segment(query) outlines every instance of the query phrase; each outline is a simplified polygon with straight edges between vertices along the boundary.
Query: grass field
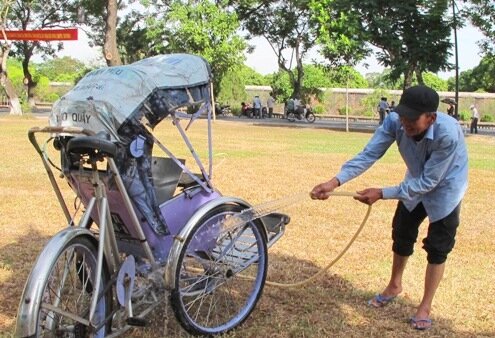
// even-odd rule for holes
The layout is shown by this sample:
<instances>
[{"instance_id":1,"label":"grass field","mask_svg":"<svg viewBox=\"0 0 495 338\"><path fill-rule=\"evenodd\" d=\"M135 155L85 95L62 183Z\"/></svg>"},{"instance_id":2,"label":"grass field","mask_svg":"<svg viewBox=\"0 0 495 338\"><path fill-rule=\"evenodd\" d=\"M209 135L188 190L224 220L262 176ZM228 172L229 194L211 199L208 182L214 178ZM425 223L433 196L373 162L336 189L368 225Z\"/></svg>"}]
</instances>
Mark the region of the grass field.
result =
<instances>
[{"instance_id":1,"label":"grass field","mask_svg":"<svg viewBox=\"0 0 495 338\"><path fill-rule=\"evenodd\" d=\"M419 239L404 276L404 291L397 301L383 309L371 309L365 304L368 299L383 289L388 280L391 261L391 221L396 201L380 201L375 204L366 226L349 251L326 275L306 287L290 290L267 286L257 307L245 324L226 337L406 337L414 336L441 337L495 337L495 208L493 203L495 190L495 137L471 136L466 138L470 156L469 190L463 202L456 246L448 259L445 276L436 296L432 316L435 325L430 331L420 333L411 329L407 322L421 298L426 257L420 241L425 235L426 223L422 226ZM329 178L338 171L342 164L365 145L371 134L349 133L312 129L266 127L223 121L214 124L214 183L223 194L240 197L255 205L301 192L308 192L317 183ZM27 138L27 131L31 126L45 126L47 120L0 117L0 217L0 338L12 334L18 302L27 276L37 255L50 237L64 227L64 219L41 162ZM335 257L351 238L362 219L367 207L347 197L336 197L326 201L312 201L308 198L284 210L292 219L284 236L270 251L269 281L294 282L311 276ZM405 168L396 149L394 145L383 159L362 176L341 188L346 191L355 191L363 188L394 185L401 181ZM131 331L129 337L187 337L176 322L169 308L163 308L152 316L153 326ZM190 163L188 152L180 146L177 134L166 120L157 130L158 138ZM203 121L197 121L188 132L194 144L203 145L207 139ZM62 182L65 196L73 195Z\"/></svg>"}]
</instances>

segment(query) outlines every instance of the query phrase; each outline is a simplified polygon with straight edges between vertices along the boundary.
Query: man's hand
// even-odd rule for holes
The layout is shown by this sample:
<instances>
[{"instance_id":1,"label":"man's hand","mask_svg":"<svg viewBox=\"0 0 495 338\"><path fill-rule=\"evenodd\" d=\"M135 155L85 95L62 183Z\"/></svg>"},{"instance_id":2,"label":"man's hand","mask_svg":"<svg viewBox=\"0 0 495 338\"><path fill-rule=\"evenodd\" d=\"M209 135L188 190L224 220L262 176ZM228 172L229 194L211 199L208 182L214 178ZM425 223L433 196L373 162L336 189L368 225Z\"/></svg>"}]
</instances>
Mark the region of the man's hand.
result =
<instances>
[{"instance_id":1,"label":"man's hand","mask_svg":"<svg viewBox=\"0 0 495 338\"><path fill-rule=\"evenodd\" d=\"M357 192L358 196L356 196L353 198L365 204L370 205L374 204L377 200L382 199L383 197L382 189L374 188L368 188Z\"/></svg>"},{"instance_id":2,"label":"man's hand","mask_svg":"<svg viewBox=\"0 0 495 338\"><path fill-rule=\"evenodd\" d=\"M313 199L325 200L329 198L331 192L340 185L339 181L335 177L330 180L326 182L319 184L314 187L310 193L310 197Z\"/></svg>"}]
</instances>

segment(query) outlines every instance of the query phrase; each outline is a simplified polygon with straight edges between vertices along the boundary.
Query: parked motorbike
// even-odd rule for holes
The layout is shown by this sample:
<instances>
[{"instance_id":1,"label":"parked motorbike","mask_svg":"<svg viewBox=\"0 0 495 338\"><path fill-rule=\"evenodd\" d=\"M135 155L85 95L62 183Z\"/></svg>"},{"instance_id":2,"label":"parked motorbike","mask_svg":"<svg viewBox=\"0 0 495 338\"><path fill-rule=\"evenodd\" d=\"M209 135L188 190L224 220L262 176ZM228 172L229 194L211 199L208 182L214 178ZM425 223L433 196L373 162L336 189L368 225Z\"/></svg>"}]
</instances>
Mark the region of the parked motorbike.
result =
<instances>
[{"instance_id":1,"label":"parked motorbike","mask_svg":"<svg viewBox=\"0 0 495 338\"><path fill-rule=\"evenodd\" d=\"M287 119L291 122L297 121L296 120L296 119L300 121L305 121L309 123L313 123L316 119L311 107L306 107L300 106L293 110L289 110L287 113Z\"/></svg>"},{"instance_id":2,"label":"parked motorbike","mask_svg":"<svg viewBox=\"0 0 495 338\"><path fill-rule=\"evenodd\" d=\"M231 105L222 105L218 103L216 103L215 106L215 113L218 117L218 115L230 117L233 116L230 106Z\"/></svg>"},{"instance_id":3,"label":"parked motorbike","mask_svg":"<svg viewBox=\"0 0 495 338\"><path fill-rule=\"evenodd\" d=\"M245 116L249 118L256 118L257 116L253 107L248 103L242 102L241 105L241 112L239 116L239 118L243 116ZM268 118L268 111L266 107L262 107L262 117L264 118Z\"/></svg>"}]
</instances>

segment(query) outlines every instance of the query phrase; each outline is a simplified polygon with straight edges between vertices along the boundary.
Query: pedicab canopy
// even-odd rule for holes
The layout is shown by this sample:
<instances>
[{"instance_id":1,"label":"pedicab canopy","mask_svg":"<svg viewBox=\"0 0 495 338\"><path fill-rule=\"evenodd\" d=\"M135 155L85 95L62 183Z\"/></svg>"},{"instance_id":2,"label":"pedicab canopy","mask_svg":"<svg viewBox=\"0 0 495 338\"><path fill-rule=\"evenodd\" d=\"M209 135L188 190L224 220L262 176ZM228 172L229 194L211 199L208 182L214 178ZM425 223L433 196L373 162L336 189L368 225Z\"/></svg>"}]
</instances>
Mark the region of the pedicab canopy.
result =
<instances>
[{"instance_id":1,"label":"pedicab canopy","mask_svg":"<svg viewBox=\"0 0 495 338\"><path fill-rule=\"evenodd\" d=\"M50 126L81 127L96 132L105 131L109 133L114 140L119 140L119 128L131 120L146 124L153 128L165 117L182 107L202 107L197 111L189 115L193 119L206 110L210 111L210 87L211 73L208 63L202 57L186 54L171 54L152 57L128 65L102 68L89 73L70 91L54 104L50 119Z\"/></svg>"}]
</instances>

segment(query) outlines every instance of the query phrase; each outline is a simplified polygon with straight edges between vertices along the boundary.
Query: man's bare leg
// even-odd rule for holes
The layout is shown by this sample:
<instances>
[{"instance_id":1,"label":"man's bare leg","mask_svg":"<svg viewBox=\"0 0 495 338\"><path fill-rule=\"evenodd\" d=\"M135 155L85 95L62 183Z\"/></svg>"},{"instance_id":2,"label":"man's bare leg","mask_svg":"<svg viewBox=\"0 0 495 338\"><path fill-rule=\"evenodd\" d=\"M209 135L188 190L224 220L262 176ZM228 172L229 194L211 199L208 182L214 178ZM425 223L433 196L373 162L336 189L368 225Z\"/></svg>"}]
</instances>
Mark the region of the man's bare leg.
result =
<instances>
[{"instance_id":1,"label":"man's bare leg","mask_svg":"<svg viewBox=\"0 0 495 338\"><path fill-rule=\"evenodd\" d=\"M407 256L401 256L395 253L393 255L393 262L392 266L391 277L389 283L381 295L389 297L392 296L396 296L402 292L402 279L405 268L409 257Z\"/></svg>"},{"instance_id":2,"label":"man's bare leg","mask_svg":"<svg viewBox=\"0 0 495 338\"><path fill-rule=\"evenodd\" d=\"M408 258L408 256L401 256L395 253L393 255L393 261L391 275L390 280L387 286L381 294L384 297L394 297L402 292L402 281L403 273L405 269ZM371 299L371 305L378 307L381 305L376 303L376 299Z\"/></svg>"},{"instance_id":3,"label":"man's bare leg","mask_svg":"<svg viewBox=\"0 0 495 338\"><path fill-rule=\"evenodd\" d=\"M443 276L445 269L445 263L439 264L431 264L429 263L426 270L424 288L424 294L421 302L417 309L416 313L414 317L417 320L424 320L429 319L430 314L432 306L433 299L437 289ZM418 327L426 326L430 326L431 324L424 321L416 323Z\"/></svg>"}]
</instances>

